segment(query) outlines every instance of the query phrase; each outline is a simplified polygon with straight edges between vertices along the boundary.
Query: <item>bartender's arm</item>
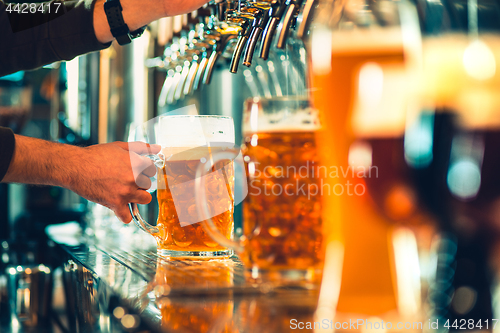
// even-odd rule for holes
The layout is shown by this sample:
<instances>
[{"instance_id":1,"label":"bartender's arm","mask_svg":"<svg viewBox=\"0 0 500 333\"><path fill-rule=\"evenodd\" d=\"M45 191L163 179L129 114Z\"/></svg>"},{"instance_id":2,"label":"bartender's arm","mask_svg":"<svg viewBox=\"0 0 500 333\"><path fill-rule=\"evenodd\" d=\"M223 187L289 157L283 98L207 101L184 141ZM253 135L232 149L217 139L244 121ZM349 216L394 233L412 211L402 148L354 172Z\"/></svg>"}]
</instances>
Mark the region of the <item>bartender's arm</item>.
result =
<instances>
[{"instance_id":1,"label":"bartender's arm","mask_svg":"<svg viewBox=\"0 0 500 333\"><path fill-rule=\"evenodd\" d=\"M23 70L33 69L56 61L70 60L79 55L106 48L113 39L104 10L104 0L89 0L51 1L37 7L37 11L25 13L13 11L4 0L0 0L0 76ZM123 9L122 15L131 32L159 18L194 11L209 0L120 0Z\"/></svg>"},{"instance_id":2,"label":"bartender's arm","mask_svg":"<svg viewBox=\"0 0 500 333\"><path fill-rule=\"evenodd\" d=\"M126 223L131 222L131 217L127 203L132 202L146 204L151 201L151 195L146 191L151 185L150 177L155 174L155 167L149 159L141 155L158 153L161 146L144 144L139 142L130 143L118 142L91 146L85 148L57 143L13 134L10 129L0 127L0 181L59 186L69 189L91 201L99 203L113 210L119 219Z\"/></svg>"}]
</instances>

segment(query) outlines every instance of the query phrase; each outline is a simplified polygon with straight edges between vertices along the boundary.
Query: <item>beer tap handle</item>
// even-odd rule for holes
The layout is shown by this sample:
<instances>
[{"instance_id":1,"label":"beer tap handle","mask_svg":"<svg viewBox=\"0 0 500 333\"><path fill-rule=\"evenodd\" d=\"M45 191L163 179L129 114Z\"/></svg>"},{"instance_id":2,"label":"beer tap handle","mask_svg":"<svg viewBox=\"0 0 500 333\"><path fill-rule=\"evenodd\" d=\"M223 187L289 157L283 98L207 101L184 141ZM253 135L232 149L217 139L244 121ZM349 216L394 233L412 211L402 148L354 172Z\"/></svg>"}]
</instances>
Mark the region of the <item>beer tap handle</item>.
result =
<instances>
[{"instance_id":1,"label":"beer tap handle","mask_svg":"<svg viewBox=\"0 0 500 333\"><path fill-rule=\"evenodd\" d=\"M230 72L233 73L237 73L238 68L243 51L248 39L245 35L241 35L239 38L232 57L230 67Z\"/></svg>"},{"instance_id":2,"label":"beer tap handle","mask_svg":"<svg viewBox=\"0 0 500 333\"><path fill-rule=\"evenodd\" d=\"M178 84L181 77L181 72L179 71L175 71L174 76L173 74L172 82L168 91L167 96L167 104L172 104L175 100L175 96L176 88Z\"/></svg>"},{"instance_id":3,"label":"beer tap handle","mask_svg":"<svg viewBox=\"0 0 500 333\"><path fill-rule=\"evenodd\" d=\"M195 79L198 69L199 65L198 60L193 59L190 66L186 82L184 86L184 95L186 96L191 94L194 90L194 83Z\"/></svg>"},{"instance_id":4,"label":"beer tap handle","mask_svg":"<svg viewBox=\"0 0 500 333\"><path fill-rule=\"evenodd\" d=\"M230 73L237 73L238 68L240 61L242 55L249 36L253 28L256 26L257 20L256 16L258 12L258 10L251 12L247 11L249 9L245 9L245 11L238 14L230 19L230 24L233 24L235 29L238 31L238 40L233 53L230 66Z\"/></svg>"},{"instance_id":5,"label":"beer tap handle","mask_svg":"<svg viewBox=\"0 0 500 333\"><path fill-rule=\"evenodd\" d=\"M273 17L269 22L265 29L263 33L263 39L260 56L262 59L267 60L269 56L270 49L274 33L279 23L279 18L275 17Z\"/></svg>"},{"instance_id":6,"label":"beer tap handle","mask_svg":"<svg viewBox=\"0 0 500 333\"><path fill-rule=\"evenodd\" d=\"M190 63L186 60L182 69L180 79L176 87L174 96L175 100L179 100L184 97L184 87L186 83L190 68Z\"/></svg>"},{"instance_id":7,"label":"beer tap handle","mask_svg":"<svg viewBox=\"0 0 500 333\"><path fill-rule=\"evenodd\" d=\"M259 39L262 34L263 29L259 27L255 27L252 31L245 51L243 65L250 67L252 62L252 60L255 50L256 45Z\"/></svg>"},{"instance_id":8,"label":"beer tap handle","mask_svg":"<svg viewBox=\"0 0 500 333\"><path fill-rule=\"evenodd\" d=\"M297 31L297 38L302 39L306 36L312 19L314 15L314 9L318 0L307 0L302 13L302 20Z\"/></svg>"},{"instance_id":9,"label":"beer tap handle","mask_svg":"<svg viewBox=\"0 0 500 333\"><path fill-rule=\"evenodd\" d=\"M208 61L206 53L204 53L201 60L196 73L193 85L193 90L197 90L199 87L203 77L203 75L207 67Z\"/></svg>"},{"instance_id":10,"label":"beer tap handle","mask_svg":"<svg viewBox=\"0 0 500 333\"><path fill-rule=\"evenodd\" d=\"M286 42L288 38L292 24L296 18L297 14L300 9L302 1L295 1L290 4L285 14L284 19L278 39L277 46L280 49L284 49L286 45Z\"/></svg>"},{"instance_id":11,"label":"beer tap handle","mask_svg":"<svg viewBox=\"0 0 500 333\"><path fill-rule=\"evenodd\" d=\"M263 33L262 40L263 40L261 48L260 57L265 60L269 59L268 58L270 49L275 32L278 25L281 19L287 8L287 2L284 0L277 0L273 2L271 12L272 12L271 16L272 16L265 28Z\"/></svg>"},{"instance_id":12,"label":"beer tap handle","mask_svg":"<svg viewBox=\"0 0 500 333\"><path fill-rule=\"evenodd\" d=\"M234 27L228 26L227 28L216 31L212 37L216 42L215 47L212 52L208 61L206 69L204 75L204 83L209 84L218 58L224 51L231 40L238 38L241 27Z\"/></svg>"},{"instance_id":13,"label":"beer tap handle","mask_svg":"<svg viewBox=\"0 0 500 333\"><path fill-rule=\"evenodd\" d=\"M251 65L256 45L269 21L273 8L269 3L255 3L251 5L259 10L258 11L257 15L259 23L252 29L245 51L243 64L248 67L252 66Z\"/></svg>"},{"instance_id":14,"label":"beer tap handle","mask_svg":"<svg viewBox=\"0 0 500 333\"><path fill-rule=\"evenodd\" d=\"M162 87L158 101L158 107L162 107L166 106L168 94L171 88L174 81L174 77L175 71L171 70L167 71L167 76Z\"/></svg>"},{"instance_id":15,"label":"beer tap handle","mask_svg":"<svg viewBox=\"0 0 500 333\"><path fill-rule=\"evenodd\" d=\"M203 81L206 85L210 83L214 68L218 58L221 53L221 52L218 51L214 49L211 54L206 66L206 68L204 74Z\"/></svg>"}]
</instances>

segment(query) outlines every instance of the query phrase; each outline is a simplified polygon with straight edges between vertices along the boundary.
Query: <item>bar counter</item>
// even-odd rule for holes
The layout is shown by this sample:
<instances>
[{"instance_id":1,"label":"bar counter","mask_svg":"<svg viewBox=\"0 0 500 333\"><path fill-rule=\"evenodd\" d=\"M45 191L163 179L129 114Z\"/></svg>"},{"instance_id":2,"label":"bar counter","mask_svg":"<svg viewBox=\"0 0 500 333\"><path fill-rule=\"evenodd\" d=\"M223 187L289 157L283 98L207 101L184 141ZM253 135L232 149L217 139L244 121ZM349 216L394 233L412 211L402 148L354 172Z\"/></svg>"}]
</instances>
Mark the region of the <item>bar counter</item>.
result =
<instances>
[{"instance_id":1,"label":"bar counter","mask_svg":"<svg viewBox=\"0 0 500 333\"><path fill-rule=\"evenodd\" d=\"M213 260L171 260L157 255L154 248L145 249L140 243L95 242L84 237L60 235L48 232L49 238L56 243L64 260L63 281L68 307L69 331L74 332L271 332L290 332L297 322L312 322L318 299L318 288L311 286L304 287L275 285L246 279L244 267L237 257Z\"/></svg>"}]
</instances>

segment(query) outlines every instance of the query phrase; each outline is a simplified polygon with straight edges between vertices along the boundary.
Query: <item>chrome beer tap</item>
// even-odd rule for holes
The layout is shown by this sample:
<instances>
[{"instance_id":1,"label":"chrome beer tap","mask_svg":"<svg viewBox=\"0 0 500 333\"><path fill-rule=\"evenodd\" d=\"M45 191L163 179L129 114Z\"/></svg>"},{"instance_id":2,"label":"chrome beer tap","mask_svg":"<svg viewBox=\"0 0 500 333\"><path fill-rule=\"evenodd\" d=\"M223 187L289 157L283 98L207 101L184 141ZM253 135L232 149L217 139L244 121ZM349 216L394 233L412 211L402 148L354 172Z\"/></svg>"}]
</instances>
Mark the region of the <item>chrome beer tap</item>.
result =
<instances>
[{"instance_id":1,"label":"chrome beer tap","mask_svg":"<svg viewBox=\"0 0 500 333\"><path fill-rule=\"evenodd\" d=\"M164 64L162 68L166 69L167 74L166 78L162 87L158 101L158 107L164 107L169 103L173 102L174 98L173 97L175 90L176 81L178 81L177 70L176 70L179 65L179 62L177 58L179 54L177 44L172 44L166 48L164 53L165 55Z\"/></svg>"},{"instance_id":2,"label":"chrome beer tap","mask_svg":"<svg viewBox=\"0 0 500 333\"><path fill-rule=\"evenodd\" d=\"M209 84L211 79L214 68L218 58L226 49L229 44L238 38L239 32L241 27L231 25L223 23L220 27L216 27L205 35L205 39L213 41L214 46L212 50L204 72L203 81L205 84Z\"/></svg>"},{"instance_id":3,"label":"chrome beer tap","mask_svg":"<svg viewBox=\"0 0 500 333\"><path fill-rule=\"evenodd\" d=\"M269 21L272 11L273 7L271 2L267 1L255 1L248 4L249 7L257 9L257 11L255 15L257 19L257 23L252 29L245 51L243 58L243 65L250 67L251 65L256 46L263 32Z\"/></svg>"},{"instance_id":4,"label":"chrome beer tap","mask_svg":"<svg viewBox=\"0 0 500 333\"><path fill-rule=\"evenodd\" d=\"M228 11L227 13L228 19L227 17L228 24L233 25L238 29L238 41L235 47L231 61L230 68L230 73L237 73L238 68L240 60L249 37L252 30L256 25L257 20L256 15L260 10L253 8L241 8L241 10L237 12L235 11Z\"/></svg>"},{"instance_id":5,"label":"chrome beer tap","mask_svg":"<svg viewBox=\"0 0 500 333\"><path fill-rule=\"evenodd\" d=\"M277 43L277 47L284 50L291 28L295 25L303 0L292 0L288 6L285 14L279 35Z\"/></svg>"},{"instance_id":6,"label":"chrome beer tap","mask_svg":"<svg viewBox=\"0 0 500 333\"><path fill-rule=\"evenodd\" d=\"M179 100L185 96L191 93L193 88L195 75L198 69L200 57L204 49L200 44L200 48L196 47L198 34L196 27L199 21L191 15L192 16L187 17L183 29L183 33L186 37L180 39L181 45L180 52L181 50L181 60L184 61L179 81L176 88L174 96L175 100Z\"/></svg>"},{"instance_id":7,"label":"chrome beer tap","mask_svg":"<svg viewBox=\"0 0 500 333\"><path fill-rule=\"evenodd\" d=\"M190 57L190 66L183 87L183 95L190 95L195 89L195 80L201 63L207 61L207 49L211 45L199 39L203 34L203 23L200 23L200 19L204 21L205 17L202 11L201 16L196 15L196 17L192 16L190 23L188 35L188 45L183 54L189 59ZM199 86L199 82L196 86L196 90Z\"/></svg>"},{"instance_id":8,"label":"chrome beer tap","mask_svg":"<svg viewBox=\"0 0 500 333\"><path fill-rule=\"evenodd\" d=\"M270 49L275 31L281 19L287 8L286 0L272 0L272 7L271 11L272 11L271 17L263 33L262 39L262 43L260 55L261 59L267 60L268 58Z\"/></svg>"},{"instance_id":9,"label":"chrome beer tap","mask_svg":"<svg viewBox=\"0 0 500 333\"><path fill-rule=\"evenodd\" d=\"M208 62L208 57L209 55L208 50L211 50L214 46L206 41L197 40L194 45L194 49L198 51L197 55L197 59L195 59L197 63L196 69L197 70L190 74L190 79L189 77L190 82L192 81L190 90L191 92L198 89L205 70Z\"/></svg>"},{"instance_id":10,"label":"chrome beer tap","mask_svg":"<svg viewBox=\"0 0 500 333\"><path fill-rule=\"evenodd\" d=\"M307 34L309 30L310 24L314 15L314 11L316 6L317 6L318 0L306 0L306 2L302 11L302 17L301 22L297 30L296 36L300 39L304 39Z\"/></svg>"},{"instance_id":11,"label":"chrome beer tap","mask_svg":"<svg viewBox=\"0 0 500 333\"><path fill-rule=\"evenodd\" d=\"M208 60L215 44L215 40L209 38L205 38L206 33L215 27L213 26L219 23L216 16L217 12L217 4L212 2L199 9L197 13L198 24L195 25L194 32L194 37L191 44L191 48L198 51L194 59L196 62L196 71L192 68L188 77L188 80L191 92L199 88L205 71L207 67ZM222 2L220 3L223 5L226 3Z\"/></svg>"}]
</instances>

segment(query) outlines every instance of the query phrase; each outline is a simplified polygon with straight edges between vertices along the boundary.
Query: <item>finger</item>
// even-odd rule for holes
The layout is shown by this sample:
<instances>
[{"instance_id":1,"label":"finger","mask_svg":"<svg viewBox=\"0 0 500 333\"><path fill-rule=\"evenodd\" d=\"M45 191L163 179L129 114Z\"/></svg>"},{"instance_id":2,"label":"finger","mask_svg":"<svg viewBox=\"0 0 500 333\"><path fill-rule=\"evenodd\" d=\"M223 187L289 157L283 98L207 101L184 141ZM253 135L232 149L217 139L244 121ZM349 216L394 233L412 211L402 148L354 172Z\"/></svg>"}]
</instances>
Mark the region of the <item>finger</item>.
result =
<instances>
[{"instance_id":1,"label":"finger","mask_svg":"<svg viewBox=\"0 0 500 333\"><path fill-rule=\"evenodd\" d=\"M131 202L139 204L148 204L151 202L152 198L151 194L142 189L137 189L132 196L131 195L130 202Z\"/></svg>"},{"instance_id":2,"label":"finger","mask_svg":"<svg viewBox=\"0 0 500 333\"><path fill-rule=\"evenodd\" d=\"M152 183L151 182L150 178L143 174L141 174L137 177L136 182L137 186L142 189L144 189L146 190L150 188Z\"/></svg>"},{"instance_id":3,"label":"finger","mask_svg":"<svg viewBox=\"0 0 500 333\"><path fill-rule=\"evenodd\" d=\"M132 171L134 176L134 180L136 178L147 169L151 167L155 168L153 161L151 161L148 157L142 156L139 155L133 152L129 152L129 154L131 165ZM150 173L150 171L147 172Z\"/></svg>"},{"instance_id":4,"label":"finger","mask_svg":"<svg viewBox=\"0 0 500 333\"><path fill-rule=\"evenodd\" d=\"M134 178L136 178L141 174L148 175L146 176L151 177L156 174L156 166L155 166L153 161L152 161L148 158L144 156L137 155L136 153L130 153L132 170L133 170Z\"/></svg>"},{"instance_id":5,"label":"finger","mask_svg":"<svg viewBox=\"0 0 500 333\"><path fill-rule=\"evenodd\" d=\"M113 209L116 215L122 222L127 224L131 222L132 218L129 208L128 204L124 204L126 205L121 205L117 208ZM131 198L130 201L131 202L139 204L148 204L152 201L152 196L147 192L143 190L138 189Z\"/></svg>"},{"instance_id":6,"label":"finger","mask_svg":"<svg viewBox=\"0 0 500 333\"><path fill-rule=\"evenodd\" d=\"M132 218L128 205L124 205L126 206L121 206L118 208L113 210L118 219L124 223L127 224L131 222Z\"/></svg>"},{"instance_id":7,"label":"finger","mask_svg":"<svg viewBox=\"0 0 500 333\"><path fill-rule=\"evenodd\" d=\"M155 166L153 165L151 165L144 169L142 173L148 177L152 177L156 175L156 171L157 171Z\"/></svg>"},{"instance_id":8,"label":"finger","mask_svg":"<svg viewBox=\"0 0 500 333\"><path fill-rule=\"evenodd\" d=\"M132 152L134 152L140 155L155 154L159 153L161 149L161 146L156 144L150 144L142 142L126 142L128 143L120 142L115 143L122 148Z\"/></svg>"}]
</instances>

